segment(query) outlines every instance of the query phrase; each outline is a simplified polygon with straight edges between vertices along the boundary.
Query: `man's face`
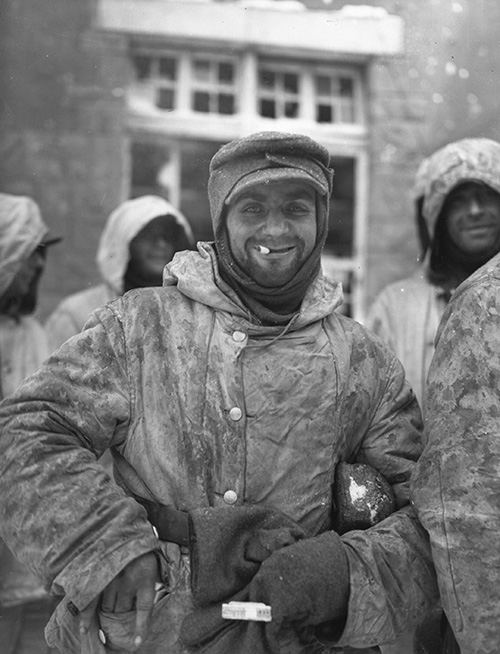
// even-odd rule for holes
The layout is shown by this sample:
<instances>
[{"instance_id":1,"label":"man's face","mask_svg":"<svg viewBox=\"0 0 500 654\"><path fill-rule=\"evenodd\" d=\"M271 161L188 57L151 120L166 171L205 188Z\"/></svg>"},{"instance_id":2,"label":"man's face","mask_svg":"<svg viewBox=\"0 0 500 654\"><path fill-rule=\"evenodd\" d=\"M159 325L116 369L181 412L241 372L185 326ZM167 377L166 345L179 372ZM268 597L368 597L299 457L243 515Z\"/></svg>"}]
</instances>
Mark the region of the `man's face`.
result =
<instances>
[{"instance_id":1,"label":"man's face","mask_svg":"<svg viewBox=\"0 0 500 654\"><path fill-rule=\"evenodd\" d=\"M12 316L23 315L28 315L34 312L37 303L38 285L45 263L45 247L42 243L34 250L28 258L24 261L0 300L1 311Z\"/></svg>"},{"instance_id":2,"label":"man's face","mask_svg":"<svg viewBox=\"0 0 500 654\"><path fill-rule=\"evenodd\" d=\"M246 273L260 285L268 287L279 287L290 281L314 248L317 234L316 199L316 192L308 183L293 181L275 181L267 184L258 184L244 191L233 200L228 207L226 220L229 242L234 257Z\"/></svg>"},{"instance_id":3,"label":"man's face","mask_svg":"<svg viewBox=\"0 0 500 654\"><path fill-rule=\"evenodd\" d=\"M129 245L130 257L130 261L145 279L150 279L152 284L161 284L162 274L164 266L171 260L174 253L174 248L171 237L169 224L164 216L160 216L150 221L132 240Z\"/></svg>"},{"instance_id":4,"label":"man's face","mask_svg":"<svg viewBox=\"0 0 500 654\"><path fill-rule=\"evenodd\" d=\"M465 254L486 255L496 253L500 248L500 195L489 187L483 184L472 182L468 182L458 186L449 193L443 208L443 213L448 234L456 246Z\"/></svg>"}]
</instances>

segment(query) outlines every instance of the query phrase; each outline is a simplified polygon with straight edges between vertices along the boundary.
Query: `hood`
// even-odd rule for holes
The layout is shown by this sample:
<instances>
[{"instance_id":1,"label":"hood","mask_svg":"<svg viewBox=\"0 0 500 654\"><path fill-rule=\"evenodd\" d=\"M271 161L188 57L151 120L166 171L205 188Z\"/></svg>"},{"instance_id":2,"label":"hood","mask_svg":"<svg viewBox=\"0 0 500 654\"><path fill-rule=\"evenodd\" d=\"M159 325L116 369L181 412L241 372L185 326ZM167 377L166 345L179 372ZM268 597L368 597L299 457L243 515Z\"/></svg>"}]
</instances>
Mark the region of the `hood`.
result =
<instances>
[{"instance_id":1,"label":"hood","mask_svg":"<svg viewBox=\"0 0 500 654\"><path fill-rule=\"evenodd\" d=\"M249 311L242 303L236 294L219 276L216 253L212 243L201 242L197 244L198 251L177 252L170 263L165 267L163 285L168 286L175 285L182 294L197 302L204 304L215 310L227 312L244 319L249 319ZM300 313L288 331L294 331L328 316L337 308L341 306L343 299L341 283L332 282L320 273L310 285L302 303ZM265 331L275 334L283 333L283 325L275 326L257 326L249 320L249 331L256 330L260 332Z\"/></svg>"},{"instance_id":2,"label":"hood","mask_svg":"<svg viewBox=\"0 0 500 654\"><path fill-rule=\"evenodd\" d=\"M0 193L0 296L2 296L11 283L22 263L35 249L42 241L49 230L43 220L38 206L31 198Z\"/></svg>"},{"instance_id":3,"label":"hood","mask_svg":"<svg viewBox=\"0 0 500 654\"><path fill-rule=\"evenodd\" d=\"M445 200L447 196L454 187L467 181L482 181L500 194L500 143L486 138L468 138L447 145L423 160L417 172L415 181L414 194L415 199L423 198L422 212L431 240L433 240L437 221Z\"/></svg>"},{"instance_id":4,"label":"hood","mask_svg":"<svg viewBox=\"0 0 500 654\"><path fill-rule=\"evenodd\" d=\"M96 262L102 278L115 294L119 295L123 294L123 279L129 260L129 244L139 231L155 218L166 214L174 216L177 222L184 230L189 241L194 242L193 235L188 222L181 212L160 196L148 195L125 201L114 210L110 215L100 238L96 259Z\"/></svg>"}]
</instances>

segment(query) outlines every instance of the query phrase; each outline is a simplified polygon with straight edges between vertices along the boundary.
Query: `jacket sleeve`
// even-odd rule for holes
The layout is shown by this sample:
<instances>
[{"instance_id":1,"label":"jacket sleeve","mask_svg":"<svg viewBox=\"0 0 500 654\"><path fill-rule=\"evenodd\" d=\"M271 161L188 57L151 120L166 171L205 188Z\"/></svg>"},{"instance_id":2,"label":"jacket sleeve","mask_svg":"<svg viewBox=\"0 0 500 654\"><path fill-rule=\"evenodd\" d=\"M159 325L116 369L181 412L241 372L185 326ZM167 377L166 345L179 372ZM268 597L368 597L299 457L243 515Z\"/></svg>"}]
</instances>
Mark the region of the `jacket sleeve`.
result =
<instances>
[{"instance_id":1,"label":"jacket sleeve","mask_svg":"<svg viewBox=\"0 0 500 654\"><path fill-rule=\"evenodd\" d=\"M486 281L483 285L471 284L452 299L438 334L436 351L428 377L428 411L426 421L427 443L416 472L413 484L414 501L421 520L430 535L443 606L462 651L472 654L497 651L500 640L500 549L498 544L500 532L500 410L499 399L500 377L500 304L499 279Z\"/></svg>"},{"instance_id":2,"label":"jacket sleeve","mask_svg":"<svg viewBox=\"0 0 500 654\"><path fill-rule=\"evenodd\" d=\"M143 509L135 501L125 496L95 458L111 446L119 446L126 437L129 418L130 385L127 370L127 359L121 326L111 309L104 309L97 312L85 331L64 344L38 371L24 382L15 394L5 399L0 406L0 527L2 536L16 556L33 570L55 594L66 594L80 610L92 600L130 560L158 546Z\"/></svg>"},{"instance_id":3,"label":"jacket sleeve","mask_svg":"<svg viewBox=\"0 0 500 654\"><path fill-rule=\"evenodd\" d=\"M356 340L352 352L344 408L345 430L351 430L353 447L347 450L349 460L367 463L383 474L392 486L396 497L398 510L380 523L364 531L352 531L342 536L348 557L350 572L350 592L347 620L339 644L354 647L365 647L392 641L418 624L437 600L437 586L428 537L409 502L409 485L411 476L422 449L422 423L419 408L414 395L406 381L402 366L386 346L377 339L366 333Z\"/></svg>"}]
</instances>

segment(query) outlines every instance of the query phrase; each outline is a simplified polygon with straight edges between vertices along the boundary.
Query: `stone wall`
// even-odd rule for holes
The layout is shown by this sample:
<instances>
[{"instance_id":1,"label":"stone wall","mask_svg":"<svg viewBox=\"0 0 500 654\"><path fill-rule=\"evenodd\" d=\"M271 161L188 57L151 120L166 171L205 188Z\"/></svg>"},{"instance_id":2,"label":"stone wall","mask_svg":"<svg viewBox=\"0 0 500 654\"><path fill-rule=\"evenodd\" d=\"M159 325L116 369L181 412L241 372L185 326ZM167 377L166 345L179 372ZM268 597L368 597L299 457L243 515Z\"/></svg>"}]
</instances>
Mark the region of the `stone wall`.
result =
<instances>
[{"instance_id":1,"label":"stone wall","mask_svg":"<svg viewBox=\"0 0 500 654\"><path fill-rule=\"evenodd\" d=\"M62 296L91 284L98 279L94 264L95 250L103 222L112 208L125 197L124 183L127 164L124 147L123 123L124 119L123 82L127 74L127 63L121 40L92 30L92 3L81 0L46 0L42 2L27 2L23 0L4 0L0 10L1 46L0 185L0 191L29 195L37 201L52 233L63 236L64 241L51 249L42 283L39 313L44 318Z\"/></svg>"}]
</instances>

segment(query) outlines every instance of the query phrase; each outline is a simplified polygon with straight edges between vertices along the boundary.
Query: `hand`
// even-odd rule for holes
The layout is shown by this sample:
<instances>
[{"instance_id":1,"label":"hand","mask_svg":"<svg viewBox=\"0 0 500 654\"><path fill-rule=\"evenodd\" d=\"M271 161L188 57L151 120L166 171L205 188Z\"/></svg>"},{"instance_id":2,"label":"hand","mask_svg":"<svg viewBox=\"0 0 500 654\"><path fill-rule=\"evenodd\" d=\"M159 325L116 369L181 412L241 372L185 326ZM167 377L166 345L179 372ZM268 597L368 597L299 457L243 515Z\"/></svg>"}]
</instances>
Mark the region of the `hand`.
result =
<instances>
[{"instance_id":1,"label":"hand","mask_svg":"<svg viewBox=\"0 0 500 654\"><path fill-rule=\"evenodd\" d=\"M272 627L296 622L305 625L318 625L324 622L343 618L346 614L349 595L349 571L347 558L342 541L335 532L329 531L315 537L298 541L294 544L277 550L264 561L249 585L249 600L263 602L271 606L272 616Z\"/></svg>"},{"instance_id":2,"label":"hand","mask_svg":"<svg viewBox=\"0 0 500 654\"><path fill-rule=\"evenodd\" d=\"M121 630L122 636L119 643L113 641L112 635L103 631L106 638L106 649L118 649L133 652L137 651L145 639L153 606L155 594L155 584L159 579L158 563L155 555L151 552L139 557L131 562L111 581L98 598L82 611L80 617L80 630L82 637L82 651L91 651L102 652L106 651L103 647L98 645L98 631L100 627L97 616L97 610L119 617L127 613L133 613L133 623L128 630ZM85 641L89 644L92 649L84 649Z\"/></svg>"}]
</instances>

